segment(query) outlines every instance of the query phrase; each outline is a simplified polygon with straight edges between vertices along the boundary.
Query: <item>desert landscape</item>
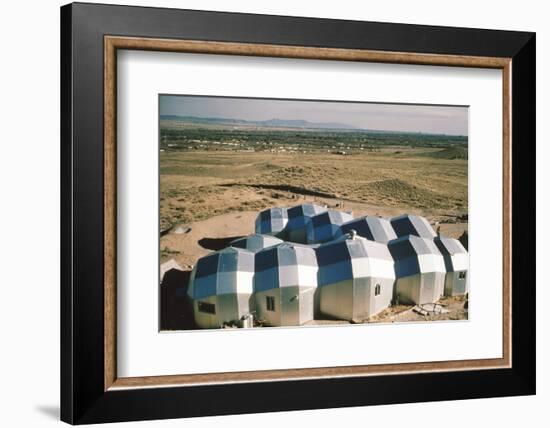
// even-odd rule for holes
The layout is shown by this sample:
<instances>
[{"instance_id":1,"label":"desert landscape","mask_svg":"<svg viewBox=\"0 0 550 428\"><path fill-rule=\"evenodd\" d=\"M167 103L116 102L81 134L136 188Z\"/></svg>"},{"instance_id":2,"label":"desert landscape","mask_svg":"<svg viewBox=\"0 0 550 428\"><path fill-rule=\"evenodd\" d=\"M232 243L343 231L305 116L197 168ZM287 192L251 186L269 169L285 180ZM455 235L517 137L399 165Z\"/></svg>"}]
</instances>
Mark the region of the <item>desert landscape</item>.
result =
<instances>
[{"instance_id":1,"label":"desert landscape","mask_svg":"<svg viewBox=\"0 0 550 428\"><path fill-rule=\"evenodd\" d=\"M160 117L160 261L175 260L185 271L190 271L198 258L225 247L233 239L254 233L254 220L261 209L277 206L290 206L305 202L313 202L340 210L352 212L354 216L371 215L389 217L406 213L422 215L427 218L436 231L447 236L459 239L467 249L468 211L468 160L467 137L415 133L309 128L304 123L245 123L184 117ZM449 311L442 314L420 314L411 311L412 307L394 307L374 317L368 322L438 319L465 319L464 298L454 298L442 303Z\"/></svg>"}]
</instances>

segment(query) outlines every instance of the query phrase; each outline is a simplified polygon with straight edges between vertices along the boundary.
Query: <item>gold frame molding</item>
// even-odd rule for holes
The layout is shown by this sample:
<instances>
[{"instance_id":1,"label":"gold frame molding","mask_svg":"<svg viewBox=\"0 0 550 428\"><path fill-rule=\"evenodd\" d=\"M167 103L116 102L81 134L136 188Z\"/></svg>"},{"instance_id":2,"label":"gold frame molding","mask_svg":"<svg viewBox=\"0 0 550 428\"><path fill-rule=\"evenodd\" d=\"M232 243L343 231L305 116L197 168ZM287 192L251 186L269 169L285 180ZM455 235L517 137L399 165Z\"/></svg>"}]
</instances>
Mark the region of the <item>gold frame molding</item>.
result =
<instances>
[{"instance_id":1,"label":"gold frame molding","mask_svg":"<svg viewBox=\"0 0 550 428\"><path fill-rule=\"evenodd\" d=\"M507 368L511 367L511 273L511 187L512 181L511 158L511 58L427 54L275 45L127 37L105 36L104 41L104 293L104 390L135 388L247 382L292 380L312 378L329 378L414 373ZM270 57L409 64L502 69L503 88L503 296L503 322L502 327L503 341L502 358L393 364L253 371L121 378L117 377L116 356L116 179L116 116L117 49Z\"/></svg>"}]
</instances>

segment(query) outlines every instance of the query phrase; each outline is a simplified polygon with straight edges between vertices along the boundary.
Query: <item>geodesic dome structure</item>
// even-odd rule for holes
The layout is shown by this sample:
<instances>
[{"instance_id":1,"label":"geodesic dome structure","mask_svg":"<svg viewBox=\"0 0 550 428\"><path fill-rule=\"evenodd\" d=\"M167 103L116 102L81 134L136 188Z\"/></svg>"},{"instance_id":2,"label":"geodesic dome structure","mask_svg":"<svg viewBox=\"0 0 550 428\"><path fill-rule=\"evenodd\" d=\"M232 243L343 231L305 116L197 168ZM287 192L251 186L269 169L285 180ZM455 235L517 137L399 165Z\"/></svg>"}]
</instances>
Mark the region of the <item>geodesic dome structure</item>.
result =
<instances>
[{"instance_id":1,"label":"geodesic dome structure","mask_svg":"<svg viewBox=\"0 0 550 428\"><path fill-rule=\"evenodd\" d=\"M258 234L267 234L275 236L278 236L283 234L288 222L288 217L287 208L281 207L275 207L264 210L259 213L255 221L255 232Z\"/></svg>"},{"instance_id":2,"label":"geodesic dome structure","mask_svg":"<svg viewBox=\"0 0 550 428\"><path fill-rule=\"evenodd\" d=\"M192 299L195 324L201 328L218 328L227 323L238 323L242 316L250 312L250 305L253 292L254 262L254 253L244 249L229 247L208 255L198 260L191 274L188 289L188 296Z\"/></svg>"},{"instance_id":3,"label":"geodesic dome structure","mask_svg":"<svg viewBox=\"0 0 550 428\"><path fill-rule=\"evenodd\" d=\"M262 211L256 220L256 229L268 228L269 233L256 233L232 241L226 249L212 253L200 259L192 271L187 290L180 286L182 295L189 296L193 308L192 313L196 326L203 328L218 328L230 323L251 328L253 321L268 326L298 326L309 322L322 313L330 317L360 323L391 305L394 299L406 304L436 303L443 294L451 296L468 292L468 253L459 241L436 235L426 219L415 215L398 216L390 220L374 216L366 216L354 219L348 213L331 210L315 204L303 204L290 208L274 208ZM281 241L275 234L294 242ZM161 273L173 265L161 266Z\"/></svg>"},{"instance_id":4,"label":"geodesic dome structure","mask_svg":"<svg viewBox=\"0 0 550 428\"><path fill-rule=\"evenodd\" d=\"M371 241L361 237L350 238L344 237L341 239L320 245L317 250L317 258L319 266L318 284L320 295L320 312L332 317L354 321L361 321L379 312L391 304L395 279L394 260L386 244Z\"/></svg>"},{"instance_id":5,"label":"geodesic dome structure","mask_svg":"<svg viewBox=\"0 0 550 428\"><path fill-rule=\"evenodd\" d=\"M408 235L413 235L429 239L433 239L436 235L436 233L428 222L426 218L419 216L405 214L391 219L391 224L397 236L400 237Z\"/></svg>"},{"instance_id":6,"label":"geodesic dome structure","mask_svg":"<svg viewBox=\"0 0 550 428\"><path fill-rule=\"evenodd\" d=\"M397 236L389 220L380 217L372 216L366 216L350 220L342 224L334 237L339 237L350 232L352 230L356 231L357 235L372 241L384 243L397 238Z\"/></svg>"},{"instance_id":7,"label":"geodesic dome structure","mask_svg":"<svg viewBox=\"0 0 550 428\"><path fill-rule=\"evenodd\" d=\"M242 248L250 251L255 253L265 248L285 242L271 235L253 234L235 240L230 243L230 246L237 248Z\"/></svg>"},{"instance_id":8,"label":"geodesic dome structure","mask_svg":"<svg viewBox=\"0 0 550 428\"><path fill-rule=\"evenodd\" d=\"M468 282L469 259L468 253L462 244L458 240L451 238L441 236L437 236L434 240L434 242L443 256L446 270L444 290L445 296L465 295L468 291Z\"/></svg>"},{"instance_id":9,"label":"geodesic dome structure","mask_svg":"<svg viewBox=\"0 0 550 428\"><path fill-rule=\"evenodd\" d=\"M307 224L313 216L327 211L327 207L309 203L295 206L288 209L288 222L286 226L286 239L292 242L307 244Z\"/></svg>"},{"instance_id":10,"label":"geodesic dome structure","mask_svg":"<svg viewBox=\"0 0 550 428\"><path fill-rule=\"evenodd\" d=\"M315 297L317 286L317 274L318 268L315 250L308 246L290 243L284 243L259 251L256 255L255 261L256 273L254 279L255 304L257 318L268 325L275 326L301 325L313 319L314 315Z\"/></svg>"},{"instance_id":11,"label":"geodesic dome structure","mask_svg":"<svg viewBox=\"0 0 550 428\"><path fill-rule=\"evenodd\" d=\"M354 218L351 214L345 212L330 210L324 212L311 217L306 226L306 238L308 244L313 244L326 242L334 239L341 225L346 222Z\"/></svg>"},{"instance_id":12,"label":"geodesic dome structure","mask_svg":"<svg viewBox=\"0 0 550 428\"><path fill-rule=\"evenodd\" d=\"M415 235L408 235L389 242L388 246L395 262L396 284L395 288L396 296L400 303L409 303L416 304L433 303L439 300L443 294L446 270L443 258L437 247L431 239L422 238Z\"/></svg>"}]
</instances>

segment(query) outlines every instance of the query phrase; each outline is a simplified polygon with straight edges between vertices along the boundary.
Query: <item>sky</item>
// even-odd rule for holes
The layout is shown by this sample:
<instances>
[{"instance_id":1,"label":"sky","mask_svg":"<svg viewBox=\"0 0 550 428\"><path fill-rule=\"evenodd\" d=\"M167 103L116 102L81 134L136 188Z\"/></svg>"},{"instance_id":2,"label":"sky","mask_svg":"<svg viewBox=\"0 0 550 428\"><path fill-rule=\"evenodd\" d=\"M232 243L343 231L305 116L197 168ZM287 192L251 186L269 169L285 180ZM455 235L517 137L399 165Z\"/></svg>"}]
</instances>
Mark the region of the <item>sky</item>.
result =
<instances>
[{"instance_id":1,"label":"sky","mask_svg":"<svg viewBox=\"0 0 550 428\"><path fill-rule=\"evenodd\" d=\"M236 98L166 95L160 95L160 115L169 115L208 117L260 121L272 119L299 120L306 120L310 122L336 122L363 129L431 133L453 135L468 135L468 107L460 106L415 105L347 102L287 100L248 98Z\"/></svg>"}]
</instances>

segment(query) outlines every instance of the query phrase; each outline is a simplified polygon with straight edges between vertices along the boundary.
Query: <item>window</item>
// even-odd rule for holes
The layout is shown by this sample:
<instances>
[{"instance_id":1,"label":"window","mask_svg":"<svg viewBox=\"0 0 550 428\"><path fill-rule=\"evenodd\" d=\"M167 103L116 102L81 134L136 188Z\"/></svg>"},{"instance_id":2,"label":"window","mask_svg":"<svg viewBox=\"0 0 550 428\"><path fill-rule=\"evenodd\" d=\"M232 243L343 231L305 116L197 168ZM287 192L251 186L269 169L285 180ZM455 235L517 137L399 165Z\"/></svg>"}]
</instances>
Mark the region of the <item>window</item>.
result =
<instances>
[{"instance_id":1,"label":"window","mask_svg":"<svg viewBox=\"0 0 550 428\"><path fill-rule=\"evenodd\" d=\"M381 291L381 286L380 284L376 284L375 289L375 294L374 292L375 296L376 296L380 295Z\"/></svg>"},{"instance_id":2,"label":"window","mask_svg":"<svg viewBox=\"0 0 550 428\"><path fill-rule=\"evenodd\" d=\"M459 279L465 279L466 277L466 271L460 271L459 274Z\"/></svg>"},{"instance_id":3,"label":"window","mask_svg":"<svg viewBox=\"0 0 550 428\"><path fill-rule=\"evenodd\" d=\"M266 307L268 311L275 311L275 298L272 296L266 296Z\"/></svg>"},{"instance_id":4,"label":"window","mask_svg":"<svg viewBox=\"0 0 550 428\"><path fill-rule=\"evenodd\" d=\"M198 304L198 311L201 312L211 314L215 314L216 312L215 304L204 302L199 301Z\"/></svg>"}]
</instances>

